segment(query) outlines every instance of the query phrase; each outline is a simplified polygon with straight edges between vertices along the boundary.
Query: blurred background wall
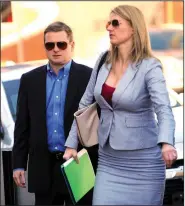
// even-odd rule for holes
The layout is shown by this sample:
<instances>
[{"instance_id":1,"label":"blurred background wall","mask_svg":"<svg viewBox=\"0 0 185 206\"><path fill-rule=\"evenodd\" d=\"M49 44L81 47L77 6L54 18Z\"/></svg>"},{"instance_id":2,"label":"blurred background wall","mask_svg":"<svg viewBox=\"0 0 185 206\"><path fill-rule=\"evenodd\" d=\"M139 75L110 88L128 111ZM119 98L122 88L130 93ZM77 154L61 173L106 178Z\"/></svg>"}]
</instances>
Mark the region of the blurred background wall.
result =
<instances>
[{"instance_id":1,"label":"blurred background wall","mask_svg":"<svg viewBox=\"0 0 185 206\"><path fill-rule=\"evenodd\" d=\"M159 27L161 24L168 23L183 23L183 1L131 1L115 2L108 1L96 2L88 1L90 2L79 1L75 2L71 1L47 1L43 2L35 1L5 1L1 3L1 62L13 61L14 63L42 59L46 58L43 47L43 32L47 25L57 20L62 21L70 25L74 32L74 36L76 44L74 56L80 58L88 58L97 55L97 53L106 50L101 47L101 40L106 34L105 26L110 10L120 4L125 4L134 5L141 9L145 16L148 27L155 26Z\"/></svg>"}]
</instances>

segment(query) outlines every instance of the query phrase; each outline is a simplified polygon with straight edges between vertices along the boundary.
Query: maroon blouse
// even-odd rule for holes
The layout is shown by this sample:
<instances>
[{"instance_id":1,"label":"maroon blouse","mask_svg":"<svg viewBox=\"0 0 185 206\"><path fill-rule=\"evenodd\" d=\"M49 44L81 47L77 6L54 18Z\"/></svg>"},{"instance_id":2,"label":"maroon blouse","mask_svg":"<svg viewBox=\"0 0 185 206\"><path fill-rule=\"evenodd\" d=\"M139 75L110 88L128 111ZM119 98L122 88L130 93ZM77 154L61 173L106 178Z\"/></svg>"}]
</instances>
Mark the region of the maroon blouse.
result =
<instances>
[{"instance_id":1,"label":"maroon blouse","mask_svg":"<svg viewBox=\"0 0 185 206\"><path fill-rule=\"evenodd\" d=\"M113 93L115 90L115 88L110 86L105 83L104 83L102 87L102 91L101 94L107 102L111 105L112 105L112 100L111 102Z\"/></svg>"}]
</instances>

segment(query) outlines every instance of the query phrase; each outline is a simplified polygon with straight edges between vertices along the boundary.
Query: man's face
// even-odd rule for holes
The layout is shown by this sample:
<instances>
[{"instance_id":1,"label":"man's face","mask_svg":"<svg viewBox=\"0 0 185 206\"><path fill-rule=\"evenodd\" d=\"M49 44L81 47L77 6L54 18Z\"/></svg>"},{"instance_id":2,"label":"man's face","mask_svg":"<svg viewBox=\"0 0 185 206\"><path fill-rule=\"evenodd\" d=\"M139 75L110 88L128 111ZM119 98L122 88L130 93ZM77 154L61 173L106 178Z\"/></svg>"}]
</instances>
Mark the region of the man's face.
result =
<instances>
[{"instance_id":1,"label":"man's face","mask_svg":"<svg viewBox=\"0 0 185 206\"><path fill-rule=\"evenodd\" d=\"M50 32L46 33L45 38L45 49L47 57L52 65L63 65L67 63L67 62L71 60L74 47L74 42L69 42L69 40L65 31L61 31L57 32Z\"/></svg>"}]
</instances>

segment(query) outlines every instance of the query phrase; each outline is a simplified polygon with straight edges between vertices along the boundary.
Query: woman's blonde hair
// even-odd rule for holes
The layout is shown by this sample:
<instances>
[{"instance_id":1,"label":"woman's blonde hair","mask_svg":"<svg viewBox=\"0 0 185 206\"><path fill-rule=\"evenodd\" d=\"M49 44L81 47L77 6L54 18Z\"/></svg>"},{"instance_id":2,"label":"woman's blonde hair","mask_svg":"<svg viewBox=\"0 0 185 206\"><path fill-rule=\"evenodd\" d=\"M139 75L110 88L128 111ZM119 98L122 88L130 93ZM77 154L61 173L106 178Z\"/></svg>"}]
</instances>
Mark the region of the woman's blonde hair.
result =
<instances>
[{"instance_id":1,"label":"woman's blonde hair","mask_svg":"<svg viewBox=\"0 0 185 206\"><path fill-rule=\"evenodd\" d=\"M130 58L133 63L137 63L145 58L153 57L151 50L151 47L148 33L145 21L144 16L141 11L137 8L133 6L127 5L119 5L110 12L119 16L123 19L127 21L133 29L134 30L133 39L133 43ZM115 63L118 58L118 49L116 45L111 45L110 50L107 57L107 63L110 63L114 65Z\"/></svg>"}]
</instances>

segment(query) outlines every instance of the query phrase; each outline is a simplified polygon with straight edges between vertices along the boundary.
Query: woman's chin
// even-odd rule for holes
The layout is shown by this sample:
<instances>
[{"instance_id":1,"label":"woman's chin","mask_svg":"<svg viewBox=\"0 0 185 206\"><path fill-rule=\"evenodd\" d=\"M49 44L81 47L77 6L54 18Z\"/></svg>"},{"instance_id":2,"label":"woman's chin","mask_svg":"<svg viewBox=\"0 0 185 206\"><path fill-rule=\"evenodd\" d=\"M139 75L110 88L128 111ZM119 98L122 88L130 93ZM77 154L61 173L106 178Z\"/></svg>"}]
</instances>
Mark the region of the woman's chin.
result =
<instances>
[{"instance_id":1,"label":"woman's chin","mask_svg":"<svg viewBox=\"0 0 185 206\"><path fill-rule=\"evenodd\" d=\"M113 38L110 38L110 44L115 45L117 45L117 41Z\"/></svg>"},{"instance_id":2,"label":"woman's chin","mask_svg":"<svg viewBox=\"0 0 185 206\"><path fill-rule=\"evenodd\" d=\"M110 41L110 44L113 46L117 46L118 44L118 43L114 41Z\"/></svg>"}]
</instances>

